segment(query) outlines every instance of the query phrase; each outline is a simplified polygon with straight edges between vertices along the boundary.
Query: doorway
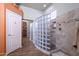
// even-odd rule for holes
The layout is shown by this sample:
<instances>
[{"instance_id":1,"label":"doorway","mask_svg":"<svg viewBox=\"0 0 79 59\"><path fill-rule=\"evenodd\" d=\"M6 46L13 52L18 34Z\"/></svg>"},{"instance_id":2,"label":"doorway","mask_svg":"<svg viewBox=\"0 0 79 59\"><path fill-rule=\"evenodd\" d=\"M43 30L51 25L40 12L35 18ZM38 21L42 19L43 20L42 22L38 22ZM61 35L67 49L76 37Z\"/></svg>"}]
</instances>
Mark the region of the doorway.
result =
<instances>
[{"instance_id":1,"label":"doorway","mask_svg":"<svg viewBox=\"0 0 79 59\"><path fill-rule=\"evenodd\" d=\"M23 21L22 22L22 45L23 47L26 46L26 42L27 34L27 22Z\"/></svg>"}]
</instances>

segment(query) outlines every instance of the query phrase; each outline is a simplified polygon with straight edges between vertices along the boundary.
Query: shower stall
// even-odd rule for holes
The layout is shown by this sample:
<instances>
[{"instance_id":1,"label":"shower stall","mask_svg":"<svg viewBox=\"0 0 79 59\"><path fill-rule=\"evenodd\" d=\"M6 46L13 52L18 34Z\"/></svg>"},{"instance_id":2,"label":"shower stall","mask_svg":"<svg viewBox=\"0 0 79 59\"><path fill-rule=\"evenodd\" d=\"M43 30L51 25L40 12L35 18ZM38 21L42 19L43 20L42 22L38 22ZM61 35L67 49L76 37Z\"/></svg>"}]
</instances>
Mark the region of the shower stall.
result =
<instances>
[{"instance_id":1,"label":"shower stall","mask_svg":"<svg viewBox=\"0 0 79 59\"><path fill-rule=\"evenodd\" d=\"M56 18L52 15L55 13L50 12L52 13L46 14L37 18L33 23L33 38L34 44L36 47L37 48L41 51L50 55L54 54L53 53L58 51L58 53L61 52L60 54L63 53L65 55L78 55L79 53L79 12L78 14L79 9L79 8L74 10L67 12L69 13L66 13L63 15Z\"/></svg>"},{"instance_id":2,"label":"shower stall","mask_svg":"<svg viewBox=\"0 0 79 59\"><path fill-rule=\"evenodd\" d=\"M69 11L69 12L64 14L58 18L57 17L56 24L56 47L60 49L69 55L79 55L79 15L78 11L79 13L79 8L78 8L76 9L75 9L71 11Z\"/></svg>"},{"instance_id":3,"label":"shower stall","mask_svg":"<svg viewBox=\"0 0 79 59\"><path fill-rule=\"evenodd\" d=\"M52 18L54 18L52 14L54 13L51 12L49 13L44 15L37 18L33 23L33 40L35 47L39 49L41 51L47 54L50 54L51 50L55 50L56 48L56 37L54 36L56 36L55 32L56 28L56 23L55 19Z\"/></svg>"}]
</instances>

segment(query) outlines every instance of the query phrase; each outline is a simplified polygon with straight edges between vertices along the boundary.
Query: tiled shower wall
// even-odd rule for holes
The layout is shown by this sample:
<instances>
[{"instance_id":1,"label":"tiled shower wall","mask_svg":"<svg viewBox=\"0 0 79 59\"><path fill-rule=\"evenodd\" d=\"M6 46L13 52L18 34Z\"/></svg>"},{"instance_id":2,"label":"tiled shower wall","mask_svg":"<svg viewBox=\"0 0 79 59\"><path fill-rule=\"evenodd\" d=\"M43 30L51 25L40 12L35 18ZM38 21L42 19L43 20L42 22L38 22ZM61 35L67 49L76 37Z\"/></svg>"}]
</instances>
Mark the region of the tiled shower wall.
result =
<instances>
[{"instance_id":1,"label":"tiled shower wall","mask_svg":"<svg viewBox=\"0 0 79 59\"><path fill-rule=\"evenodd\" d=\"M56 18L56 47L57 47L61 49L67 53L71 55L78 55L79 51L79 40L78 35L79 37L78 33L79 35L78 30L79 32L78 28L79 30L79 8L74 10L68 12L68 13L62 15Z\"/></svg>"}]
</instances>

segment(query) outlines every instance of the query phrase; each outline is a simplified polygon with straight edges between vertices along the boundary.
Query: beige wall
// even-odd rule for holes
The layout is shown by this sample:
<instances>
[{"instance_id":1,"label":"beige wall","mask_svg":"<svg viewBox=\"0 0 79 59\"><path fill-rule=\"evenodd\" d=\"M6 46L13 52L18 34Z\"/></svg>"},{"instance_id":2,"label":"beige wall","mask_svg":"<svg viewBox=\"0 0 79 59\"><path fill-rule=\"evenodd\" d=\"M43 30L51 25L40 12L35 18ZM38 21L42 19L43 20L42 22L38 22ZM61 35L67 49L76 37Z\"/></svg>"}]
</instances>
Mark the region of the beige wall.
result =
<instances>
[{"instance_id":1,"label":"beige wall","mask_svg":"<svg viewBox=\"0 0 79 59\"><path fill-rule=\"evenodd\" d=\"M77 34L78 27L79 25L79 21L75 21L73 20L79 18L79 14L78 11L79 13L79 8L77 9L75 9L62 15L63 16L58 16L60 17L56 18L57 27L56 28L56 36L57 34L56 41L56 45L59 49L60 48L66 52L72 55L77 55L75 54L79 53L79 41L78 43L79 39L76 37L78 37ZM75 43L76 44L78 48L76 48L78 49L74 48ZM61 30L58 29L61 28Z\"/></svg>"}]
</instances>

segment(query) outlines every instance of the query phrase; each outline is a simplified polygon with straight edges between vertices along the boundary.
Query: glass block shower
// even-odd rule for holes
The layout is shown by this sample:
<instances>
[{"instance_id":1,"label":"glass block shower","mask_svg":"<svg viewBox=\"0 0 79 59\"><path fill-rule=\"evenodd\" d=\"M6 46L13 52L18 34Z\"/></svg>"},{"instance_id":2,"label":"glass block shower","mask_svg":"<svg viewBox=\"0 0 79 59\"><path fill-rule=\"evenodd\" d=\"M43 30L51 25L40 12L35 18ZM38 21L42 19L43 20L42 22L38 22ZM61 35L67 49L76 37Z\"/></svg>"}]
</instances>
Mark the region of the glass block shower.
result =
<instances>
[{"instance_id":1,"label":"glass block shower","mask_svg":"<svg viewBox=\"0 0 79 59\"><path fill-rule=\"evenodd\" d=\"M55 20L56 15L55 15L56 11L55 12L50 12L50 13L44 15L37 18L33 23L33 41L36 48L37 48L43 52L49 54L51 50L53 50L56 49L56 34L55 34L55 29L56 29L56 20ZM55 15L55 16L54 15Z\"/></svg>"}]
</instances>

